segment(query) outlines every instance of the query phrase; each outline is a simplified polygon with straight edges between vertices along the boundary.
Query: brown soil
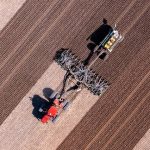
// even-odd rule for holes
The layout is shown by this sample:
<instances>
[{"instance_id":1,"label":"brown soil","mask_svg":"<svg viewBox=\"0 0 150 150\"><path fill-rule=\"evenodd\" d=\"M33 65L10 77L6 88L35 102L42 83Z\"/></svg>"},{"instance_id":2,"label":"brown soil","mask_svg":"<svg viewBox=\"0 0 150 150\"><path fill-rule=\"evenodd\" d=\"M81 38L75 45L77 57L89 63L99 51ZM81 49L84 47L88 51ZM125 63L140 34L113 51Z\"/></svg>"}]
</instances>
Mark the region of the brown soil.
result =
<instances>
[{"instance_id":1,"label":"brown soil","mask_svg":"<svg viewBox=\"0 0 150 150\"><path fill-rule=\"evenodd\" d=\"M66 0L38 1L28 0L13 18L1 32L0 37L0 101L0 125L2 123L42 75L52 62L56 51L60 48L70 48L82 59L88 55L89 51L86 46L87 44L86 39L94 30L100 26L101 22L104 17L108 20L108 23L112 25L118 22L118 29L123 33L125 37L124 41L117 46L113 51L108 60L101 65L99 60L93 67L94 70L111 82L111 86L86 115L59 147L58 149L74 150L77 149L105 149L114 150L118 149L131 150L138 141L150 127L150 95L149 91L150 87L150 65L150 59L149 47L150 45L148 28L150 20L149 15L150 11L149 6L149 0L142 1L140 0L115 1L109 0L95 1L88 0L84 1L70 0Z\"/></svg>"}]
</instances>

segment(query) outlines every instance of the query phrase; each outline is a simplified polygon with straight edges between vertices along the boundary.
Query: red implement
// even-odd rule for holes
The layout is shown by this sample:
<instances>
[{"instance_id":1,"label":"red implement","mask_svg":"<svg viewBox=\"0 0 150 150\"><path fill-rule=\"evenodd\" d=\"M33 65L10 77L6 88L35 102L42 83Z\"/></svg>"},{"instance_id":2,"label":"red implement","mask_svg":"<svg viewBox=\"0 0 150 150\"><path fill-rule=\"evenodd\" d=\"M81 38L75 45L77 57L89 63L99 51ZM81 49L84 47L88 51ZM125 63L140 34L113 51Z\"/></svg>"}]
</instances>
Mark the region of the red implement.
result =
<instances>
[{"instance_id":1,"label":"red implement","mask_svg":"<svg viewBox=\"0 0 150 150\"><path fill-rule=\"evenodd\" d=\"M65 99L61 98L59 99L55 99L53 102L53 103L47 111L47 108L44 112L44 108L41 108L43 112L44 113L46 114L42 117L41 122L43 123L47 123L50 119L53 123L54 119L55 121L56 119L60 114L64 109L65 111L65 107L66 107L68 103Z\"/></svg>"},{"instance_id":2,"label":"red implement","mask_svg":"<svg viewBox=\"0 0 150 150\"><path fill-rule=\"evenodd\" d=\"M47 114L52 117L55 117L57 114L58 110L55 106L51 106L49 109Z\"/></svg>"},{"instance_id":3,"label":"red implement","mask_svg":"<svg viewBox=\"0 0 150 150\"><path fill-rule=\"evenodd\" d=\"M56 107L55 106L51 106L48 111L46 115L45 114L41 120L42 123L47 123L50 118L53 117L53 118L56 117L58 111Z\"/></svg>"},{"instance_id":4,"label":"red implement","mask_svg":"<svg viewBox=\"0 0 150 150\"><path fill-rule=\"evenodd\" d=\"M42 119L41 120L42 123L47 123L50 118L50 116L48 115L44 115Z\"/></svg>"}]
</instances>

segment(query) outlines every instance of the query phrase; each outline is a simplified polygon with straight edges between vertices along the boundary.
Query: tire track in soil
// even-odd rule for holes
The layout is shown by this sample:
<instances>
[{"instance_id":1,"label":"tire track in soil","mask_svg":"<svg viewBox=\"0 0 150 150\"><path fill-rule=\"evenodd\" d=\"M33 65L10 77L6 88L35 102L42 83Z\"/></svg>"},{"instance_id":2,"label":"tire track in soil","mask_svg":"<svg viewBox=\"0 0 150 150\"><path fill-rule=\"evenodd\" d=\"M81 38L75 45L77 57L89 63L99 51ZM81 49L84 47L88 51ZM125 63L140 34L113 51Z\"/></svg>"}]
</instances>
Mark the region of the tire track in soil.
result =
<instances>
[{"instance_id":1,"label":"tire track in soil","mask_svg":"<svg viewBox=\"0 0 150 150\"><path fill-rule=\"evenodd\" d=\"M12 57L17 50L34 30L43 19L48 12L52 10L48 10L53 7L57 1L52 1L54 2L45 3L42 2L42 6L41 3L37 3L35 8L31 5L30 9L29 10L31 9L31 11L28 11L22 15L25 15L25 18L22 18L24 17L20 15L21 20L19 21L21 22L20 25L16 25L15 23L16 28L14 28L10 31L9 32L6 36L2 36L1 39L2 39L0 45L1 43L1 50L2 48L0 60L1 64L0 67L3 67L6 62ZM9 34L12 32L13 30L13 34ZM51 5L49 4L51 3ZM10 50L11 48L11 52ZM34 8L31 8L32 7Z\"/></svg>"},{"instance_id":2,"label":"tire track in soil","mask_svg":"<svg viewBox=\"0 0 150 150\"><path fill-rule=\"evenodd\" d=\"M121 150L129 150L129 146L128 148L127 145L130 145L130 148L133 149L135 145L138 141L144 134L149 128L150 127L149 123L150 125L150 100L149 102L150 97L150 96L145 99L147 97L144 97L145 101L144 102L140 107L135 115L133 115L131 119L126 123L124 128L121 129L121 130L112 141L106 148L106 149L110 149L110 146L112 150L120 149Z\"/></svg>"},{"instance_id":3,"label":"tire track in soil","mask_svg":"<svg viewBox=\"0 0 150 150\"><path fill-rule=\"evenodd\" d=\"M136 16L130 16L130 14L132 10L127 14L126 14L125 18L127 18L129 19L128 24L130 25L125 27L124 17L123 19L119 24L119 28L124 31L121 32L126 32L127 29L129 33L127 34L123 42L121 43L115 48L113 53L111 54L110 55L109 59L104 62L103 67L98 69L98 67L100 64L101 63L97 61L93 67L95 70L97 67L97 71L103 76L111 83L115 82L117 75L121 73L122 71L135 56L136 52L137 54L138 52L146 42L146 39L150 38L148 32L146 32L146 28L148 28L149 24L149 11L146 2L142 4L141 2L140 5L138 0L134 7L138 9L134 9L134 15L139 16L142 14L142 15L138 21ZM133 26L132 27L132 22L135 22L134 19L138 22ZM127 46L127 44L130 49L129 51L127 47ZM145 10L142 12L143 8ZM130 33L129 31L130 28ZM111 73L111 77L110 75Z\"/></svg>"},{"instance_id":4,"label":"tire track in soil","mask_svg":"<svg viewBox=\"0 0 150 150\"><path fill-rule=\"evenodd\" d=\"M114 118L118 118L116 116L120 113L117 113L121 111L126 108L123 106L126 106L131 101L132 104L132 100L131 98L136 94L134 93L139 93L136 91L138 91L140 87L145 81L145 80L149 79L150 75L150 70L140 82L133 90L122 104L117 110L117 111L114 112L112 116L111 114L111 118L107 121L103 127L101 127L101 128L97 134L88 145L86 149L90 148L90 145L92 145L92 146L96 144L94 144L96 139L97 141L98 139L102 141L99 145L100 147L103 143L104 145L103 141L105 142L107 141L103 139L105 139L105 135L107 135L107 133L110 134L106 131L108 131L112 130L111 128L114 123L110 123L114 120L116 119ZM149 60L148 59L149 55L145 57L147 57L147 60L146 58L142 56L142 49L138 54L137 60L140 56L141 58L140 57L141 61L141 62L138 63L144 63L142 62L145 58L145 64L146 64L147 61L147 65ZM150 46L149 41L147 41L147 45L146 43L143 48L146 50L145 54L147 54L149 50L148 51L149 44ZM136 74L136 70L134 70L134 73L132 70L133 76L135 71ZM123 113L125 114L128 112L126 111ZM147 67L146 66L146 65L143 64L143 66ZM125 90L124 88L125 92L127 92L126 89ZM138 64L137 62L134 64ZM111 127L110 128L109 127L110 124ZM148 69L150 68L149 66ZM135 62L134 60L133 62ZM124 86L126 86L125 84ZM109 129L108 129L106 128L109 128ZM111 132L112 135L112 131ZM109 138L108 136L107 138Z\"/></svg>"},{"instance_id":5,"label":"tire track in soil","mask_svg":"<svg viewBox=\"0 0 150 150\"><path fill-rule=\"evenodd\" d=\"M8 75L10 75L13 70L14 68L15 70L15 65L16 67L21 60L22 62L23 57L29 53L32 48L43 34L45 33L44 31L48 28L49 24L53 23L57 17L58 17L60 13L64 8L68 2L68 0L66 2L64 1L62 6L61 4L63 3L56 3L59 4L54 7L53 5L53 9L49 10L46 11L47 16L44 15L45 17L43 21L42 20L43 17L40 18L38 22L42 22L40 21L44 22L39 25L36 25L32 28L35 29L32 34L32 31L31 33L31 34L28 38L28 34L25 36L23 41L21 41L21 43L16 46L15 51L12 51L11 53L4 61L1 65L0 68L0 77L1 75L0 83L2 83ZM26 40L22 45L22 43L26 38ZM51 14L53 14L53 17L51 17ZM57 10L58 6L60 8ZM33 30L30 30L29 33L31 31ZM48 12L50 12L49 15ZM48 21L46 20L49 19ZM44 28L42 27L45 26ZM53 4L55 5L55 3ZM35 27L37 26L37 28ZM10 67L7 67L8 66Z\"/></svg>"},{"instance_id":6,"label":"tire track in soil","mask_svg":"<svg viewBox=\"0 0 150 150\"><path fill-rule=\"evenodd\" d=\"M125 125L126 123L130 121L131 117L133 117L135 115L136 117L138 109L142 106L140 105L144 105L143 104L148 98L149 97L150 99L150 93L147 93L146 95L142 100L135 108L136 109L133 109L132 113L131 113L122 125L120 125L120 127L118 129L113 135L105 144L102 148L102 149L106 149L106 148L114 138Z\"/></svg>"},{"instance_id":7,"label":"tire track in soil","mask_svg":"<svg viewBox=\"0 0 150 150\"><path fill-rule=\"evenodd\" d=\"M133 90L137 84L142 78L145 73L149 71L148 64L149 64L149 56L145 55L148 51L148 49L144 53L144 55L142 49L136 56L136 57L120 76L114 85L112 85L111 90L110 92L110 88L107 93L108 94L103 95L101 98L86 115L80 123L71 133L64 141L59 147L58 149L64 149L68 147L68 146L73 149L78 149L76 148L84 149L86 146L95 136L99 131L106 123L112 115L116 111L118 107L122 105L122 101L120 101L120 99L124 100L128 95L129 92ZM143 63L147 64L147 65L141 64ZM99 116L99 119L97 119L97 116ZM143 48L147 47L148 48L147 45ZM129 84L130 82L134 84ZM83 141L79 140L78 139L83 139L81 140ZM123 91L120 89L124 89ZM145 62L142 61L145 60ZM128 73L131 72L130 74Z\"/></svg>"},{"instance_id":8,"label":"tire track in soil","mask_svg":"<svg viewBox=\"0 0 150 150\"><path fill-rule=\"evenodd\" d=\"M150 84L148 82L150 78L148 78L141 84L141 82L137 85L142 85L138 88L137 87L134 89L134 93L133 90L126 100L128 99L128 102L127 100L125 105L125 100L123 103L124 107L121 105L119 109L112 115L112 117L101 129L91 142L90 147L87 148L89 149L96 149L96 147L98 147L102 149L104 149L104 148L111 139L112 138L116 135L116 131L117 133L120 129L120 127L124 125L127 119L128 121L131 115L134 111L134 109L138 109L136 108L144 102L141 100L148 92L149 87L150 89ZM135 91L136 88L136 93ZM150 74L149 75L150 77Z\"/></svg>"},{"instance_id":9,"label":"tire track in soil","mask_svg":"<svg viewBox=\"0 0 150 150\"><path fill-rule=\"evenodd\" d=\"M33 83L37 78L38 75L39 77L39 72L38 67L41 67L41 70L39 71L45 70L45 66L48 66L48 60L46 64L45 61L46 60L44 56L48 57L46 55L47 51L45 51L41 53L41 50L37 52L35 52L31 55L33 56L30 56L26 62L26 63L23 64L22 69L20 72L18 70L18 74L16 71L15 74L11 79L11 81L7 84L5 86L2 90L3 96L1 94L2 100L5 96L5 102L6 103L2 102L4 106L5 109L2 110L6 110L5 112L3 111L3 118L6 114L8 109L11 109L8 107L13 107L11 106L7 106L11 104L10 103L8 104L7 105L7 101L9 101L10 97L11 96L11 100L14 101L15 101L16 98L17 100L16 95L18 97L18 94L16 93L16 89L11 88L11 89L8 87L13 87L13 83L15 83L17 87L18 84L18 86L17 90L22 90L23 87L25 93L26 91L27 86L29 86L33 85ZM26 64L30 64L31 60L34 61L31 58L34 58L34 60L37 58L38 55L38 60L42 61L39 63L41 64L36 64L36 65L36 69L35 67L34 69L35 65L33 65L34 64L36 63L34 62L32 62L33 63L30 67L30 68L26 66ZM7 90L10 89L8 94L6 95L5 95ZM13 93L13 97L12 98L11 94L12 93ZM29 71L30 69L30 72L29 73L25 71ZM32 75L32 78L30 78L32 73L33 77ZM33 74L35 71L36 73L37 74ZM14 95L15 97L15 100L14 98L13 100ZM24 85L21 83L25 83ZM22 75L21 76L21 77L18 76ZM28 81L28 83L25 82ZM22 97L21 93L20 94ZM27 76L28 74L28 78ZM42 48L43 50L43 47ZM30 60L30 63L29 62ZM38 72L37 71L38 69ZM40 73L41 75L41 72ZM13 102L11 103L12 104Z\"/></svg>"}]
</instances>

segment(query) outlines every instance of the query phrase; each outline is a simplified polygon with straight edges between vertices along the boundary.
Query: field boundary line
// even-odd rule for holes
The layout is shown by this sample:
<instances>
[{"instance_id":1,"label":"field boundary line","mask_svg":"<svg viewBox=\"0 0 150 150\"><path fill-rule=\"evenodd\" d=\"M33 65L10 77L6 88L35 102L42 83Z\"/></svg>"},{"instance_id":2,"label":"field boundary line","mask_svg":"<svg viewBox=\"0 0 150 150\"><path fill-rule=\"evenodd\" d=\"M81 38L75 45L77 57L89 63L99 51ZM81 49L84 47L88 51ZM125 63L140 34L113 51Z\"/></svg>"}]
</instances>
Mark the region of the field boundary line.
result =
<instances>
[{"instance_id":1,"label":"field boundary line","mask_svg":"<svg viewBox=\"0 0 150 150\"><path fill-rule=\"evenodd\" d=\"M31 50L34 50L45 37L46 35L47 37L48 32L56 23L62 16L66 11L66 9L75 1L73 0L71 1L70 2L67 6L57 18L51 25L44 33L38 40L37 42L25 56L15 68L11 73L4 81L0 86L0 92L1 90L1 89L8 80L12 77L16 70L20 69L19 68L22 64L30 55L30 53L31 55L33 51ZM103 4L103 3L104 2L100 3Z\"/></svg>"},{"instance_id":2,"label":"field boundary line","mask_svg":"<svg viewBox=\"0 0 150 150\"><path fill-rule=\"evenodd\" d=\"M19 16L21 12L22 13L30 3L32 1L30 0L25 0L25 1L22 5L17 11L17 13L16 11L12 18L11 18L10 19L6 24L0 31L0 39L1 37L2 36L6 33L8 29L16 20L16 19L18 16L18 14ZM14 19L13 19L15 16L16 18Z\"/></svg>"},{"instance_id":3,"label":"field boundary line","mask_svg":"<svg viewBox=\"0 0 150 150\"><path fill-rule=\"evenodd\" d=\"M139 83L136 87L130 94L123 103L116 111L112 116L105 124L99 131L96 135L86 147L85 150L87 150L89 147L90 149L90 147L93 143L98 137L106 128L117 115L127 103L130 99L140 87L149 76L150 74L150 70Z\"/></svg>"},{"instance_id":4,"label":"field boundary line","mask_svg":"<svg viewBox=\"0 0 150 150\"><path fill-rule=\"evenodd\" d=\"M23 43L29 36L36 28L41 22L48 13L49 13L50 9L51 8L57 3L52 3L54 4L49 6L51 7L48 7L46 11L44 13L35 23L30 29L29 31L17 45L17 47L16 45L14 49L13 47L13 49L9 55L4 59L0 66L0 70L3 66L4 68L4 66L8 61L15 53Z\"/></svg>"},{"instance_id":5,"label":"field boundary line","mask_svg":"<svg viewBox=\"0 0 150 150\"><path fill-rule=\"evenodd\" d=\"M69 5L70 7L70 4L75 0L71 1L61 14L59 15L55 21L54 23L53 21L53 23L45 32L42 36L32 48L30 52L28 53L27 54L20 62L16 67L11 73L4 81L0 86L0 90L4 85L13 75L16 71L16 70L20 69L19 68L25 60L29 57L32 52L32 50L34 50L44 38L48 33L49 29L54 26L58 19L62 18L61 17L65 12L68 7Z\"/></svg>"},{"instance_id":6,"label":"field boundary line","mask_svg":"<svg viewBox=\"0 0 150 150\"><path fill-rule=\"evenodd\" d=\"M144 98L142 100L132 112L129 116L128 119L127 117L123 124L121 124L121 125L117 130L106 143L102 148L102 149L106 149L106 148L111 141L113 138L114 140L114 138L118 133L124 126L125 124L126 126L126 124L133 116L139 109L141 106L146 100L150 95L150 92L148 92Z\"/></svg>"}]
</instances>

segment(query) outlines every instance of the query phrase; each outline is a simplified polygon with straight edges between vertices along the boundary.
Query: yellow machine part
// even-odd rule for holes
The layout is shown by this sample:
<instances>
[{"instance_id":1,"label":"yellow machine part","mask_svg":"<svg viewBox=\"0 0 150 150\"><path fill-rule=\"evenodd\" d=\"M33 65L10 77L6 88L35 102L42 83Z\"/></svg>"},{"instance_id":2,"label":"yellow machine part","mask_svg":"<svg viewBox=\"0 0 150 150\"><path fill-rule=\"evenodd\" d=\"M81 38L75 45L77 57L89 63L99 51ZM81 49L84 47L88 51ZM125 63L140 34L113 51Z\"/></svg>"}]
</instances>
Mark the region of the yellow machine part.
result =
<instances>
[{"instance_id":1,"label":"yellow machine part","mask_svg":"<svg viewBox=\"0 0 150 150\"><path fill-rule=\"evenodd\" d=\"M116 40L116 38L115 37L111 37L110 40L113 44Z\"/></svg>"},{"instance_id":2,"label":"yellow machine part","mask_svg":"<svg viewBox=\"0 0 150 150\"><path fill-rule=\"evenodd\" d=\"M109 49L111 46L110 45L106 43L104 46L104 48Z\"/></svg>"},{"instance_id":3,"label":"yellow machine part","mask_svg":"<svg viewBox=\"0 0 150 150\"><path fill-rule=\"evenodd\" d=\"M107 44L111 46L113 43L109 40L107 43Z\"/></svg>"},{"instance_id":4,"label":"yellow machine part","mask_svg":"<svg viewBox=\"0 0 150 150\"><path fill-rule=\"evenodd\" d=\"M104 46L104 48L109 49L110 49L111 46L115 43L116 39L113 35L109 40Z\"/></svg>"}]
</instances>

